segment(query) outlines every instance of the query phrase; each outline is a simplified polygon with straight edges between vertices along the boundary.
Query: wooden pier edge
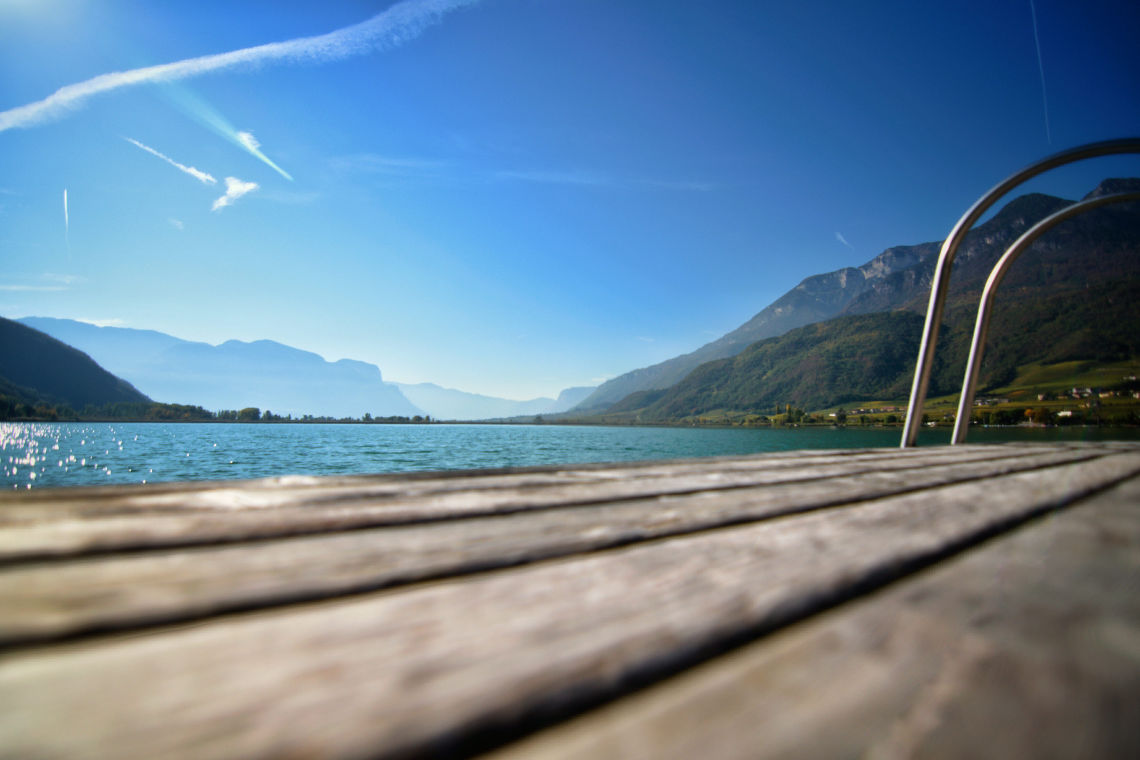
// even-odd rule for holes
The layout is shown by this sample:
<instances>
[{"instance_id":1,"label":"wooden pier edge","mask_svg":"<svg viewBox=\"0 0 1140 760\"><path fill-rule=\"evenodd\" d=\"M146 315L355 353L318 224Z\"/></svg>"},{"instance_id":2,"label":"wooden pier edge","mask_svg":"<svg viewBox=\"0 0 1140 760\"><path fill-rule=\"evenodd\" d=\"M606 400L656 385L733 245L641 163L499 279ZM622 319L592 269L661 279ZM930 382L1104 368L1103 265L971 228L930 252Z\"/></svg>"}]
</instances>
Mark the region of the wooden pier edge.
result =
<instances>
[{"instance_id":1,"label":"wooden pier edge","mask_svg":"<svg viewBox=\"0 0 1140 760\"><path fill-rule=\"evenodd\" d=\"M0 500L0 757L465 757L501 744L498 757L819 757L1136 756L1140 687L1140 444L1114 443L827 452L432 476L277 480L170 487L49 492Z\"/></svg>"}]
</instances>

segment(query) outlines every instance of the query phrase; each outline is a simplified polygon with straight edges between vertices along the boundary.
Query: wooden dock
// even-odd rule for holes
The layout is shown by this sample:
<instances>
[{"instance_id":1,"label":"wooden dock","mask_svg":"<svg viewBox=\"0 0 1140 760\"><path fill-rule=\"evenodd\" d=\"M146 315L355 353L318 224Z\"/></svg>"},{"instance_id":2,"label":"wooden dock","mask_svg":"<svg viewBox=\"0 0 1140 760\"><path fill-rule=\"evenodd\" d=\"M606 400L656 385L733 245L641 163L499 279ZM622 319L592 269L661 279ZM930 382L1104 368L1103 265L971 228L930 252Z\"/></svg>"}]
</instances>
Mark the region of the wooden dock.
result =
<instances>
[{"instance_id":1,"label":"wooden dock","mask_svg":"<svg viewBox=\"0 0 1140 760\"><path fill-rule=\"evenodd\" d=\"M35 491L0 495L0 758L469 757L489 753L498 758L1017 757L1140 757L1140 445L1121 443L790 452L763 456L465 473L315 478Z\"/></svg>"}]
</instances>

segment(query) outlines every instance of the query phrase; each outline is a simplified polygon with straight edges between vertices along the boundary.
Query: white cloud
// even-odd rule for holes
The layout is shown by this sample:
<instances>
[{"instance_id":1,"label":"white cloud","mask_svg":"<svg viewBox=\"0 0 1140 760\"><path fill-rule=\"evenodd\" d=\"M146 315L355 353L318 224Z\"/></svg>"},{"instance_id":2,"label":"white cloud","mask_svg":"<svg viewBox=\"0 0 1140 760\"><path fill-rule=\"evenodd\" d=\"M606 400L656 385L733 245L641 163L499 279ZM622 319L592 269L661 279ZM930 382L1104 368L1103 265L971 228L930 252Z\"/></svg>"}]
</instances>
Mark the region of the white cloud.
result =
<instances>
[{"instance_id":1,"label":"white cloud","mask_svg":"<svg viewBox=\"0 0 1140 760\"><path fill-rule=\"evenodd\" d=\"M215 200L211 208L213 212L230 205L237 199L248 193L259 189L259 184L252 182L245 182L237 178L231 177L225 177L226 191L224 195Z\"/></svg>"},{"instance_id":2,"label":"white cloud","mask_svg":"<svg viewBox=\"0 0 1140 760\"><path fill-rule=\"evenodd\" d=\"M260 147L260 143L256 139L251 132L241 131L237 133L238 140L250 151L255 151Z\"/></svg>"},{"instance_id":3,"label":"white cloud","mask_svg":"<svg viewBox=\"0 0 1140 760\"><path fill-rule=\"evenodd\" d=\"M417 37L428 27L440 21L444 15L461 7L474 4L479 0L403 0L363 22L321 35L265 44L223 53L192 58L170 63L123 71L106 73L85 81L63 87L45 99L0 112L0 131L18 127L25 128L62 118L81 106L90 97L121 88L152 82L166 82L184 79L215 71L238 67L247 68L270 62L289 62L301 64L321 63L397 47Z\"/></svg>"},{"instance_id":4,"label":"white cloud","mask_svg":"<svg viewBox=\"0 0 1140 760\"><path fill-rule=\"evenodd\" d=\"M836 240L845 246L849 248L853 249L853 247L845 238L840 232L836 231L835 236Z\"/></svg>"},{"instance_id":5,"label":"white cloud","mask_svg":"<svg viewBox=\"0 0 1140 760\"><path fill-rule=\"evenodd\" d=\"M181 231L184 229L184 223L180 220L173 218L168 218L168 222L175 228Z\"/></svg>"},{"instance_id":6,"label":"white cloud","mask_svg":"<svg viewBox=\"0 0 1140 760\"><path fill-rule=\"evenodd\" d=\"M287 179L291 181L293 180L292 176L265 155L260 149L260 144L250 131L240 131L235 134L236 140L247 150Z\"/></svg>"},{"instance_id":7,"label":"white cloud","mask_svg":"<svg viewBox=\"0 0 1140 760\"><path fill-rule=\"evenodd\" d=\"M130 137L124 137L125 140L135 145L145 151L165 161L185 173L206 184L216 184L216 180L212 175L189 166L184 165L172 159L160 152Z\"/></svg>"}]
</instances>

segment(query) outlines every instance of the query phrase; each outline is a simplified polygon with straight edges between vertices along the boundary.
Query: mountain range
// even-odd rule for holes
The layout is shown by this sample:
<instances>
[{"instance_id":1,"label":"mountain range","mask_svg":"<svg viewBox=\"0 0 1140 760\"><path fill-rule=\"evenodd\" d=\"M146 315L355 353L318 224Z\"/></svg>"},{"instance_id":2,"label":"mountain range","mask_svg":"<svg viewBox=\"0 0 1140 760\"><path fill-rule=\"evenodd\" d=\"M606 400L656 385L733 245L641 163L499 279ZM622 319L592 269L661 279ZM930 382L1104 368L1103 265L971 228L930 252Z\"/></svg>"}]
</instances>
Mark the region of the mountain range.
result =
<instances>
[{"instance_id":1,"label":"mountain range","mask_svg":"<svg viewBox=\"0 0 1140 760\"><path fill-rule=\"evenodd\" d=\"M814 408L861 399L896 397L913 367L915 321L925 309L939 242L890 248L864 265L809 277L735 330L689 354L625 374L596 388L568 388L557 397L512 401L427 384L386 383L377 365L346 359L330 363L316 354L271 341L227 341L219 345L187 341L156 331L97 326L71 320L31 317L4 324L0 391L25 403L34 397L82 408L86 404L160 400L217 410L256 407L280 415L346 417L430 416L457 420L527 417L571 411L576 416L605 413L628 419L665 420L720 409L759 411L783 402ZM1137 308L1140 298L1140 207L1133 204L1104 208L1065 222L1040 239L1008 274L995 310L982 384L1009 382L1020 363L1131 358L1140 355ZM953 273L931 393L956 391L980 287L1000 253L1031 224L1073 202L1039 193L1017 197L965 237ZM1139 179L1107 179L1086 197L1140 190ZM99 393L84 399L65 365Z\"/></svg>"},{"instance_id":2,"label":"mountain range","mask_svg":"<svg viewBox=\"0 0 1140 760\"><path fill-rule=\"evenodd\" d=\"M53 337L89 355L103 367L161 401L200 406L212 410L254 407L282 416L362 417L366 412L375 417L428 415L442 420L471 420L535 415L565 411L580 401L592 388L563 390L558 399L545 398L517 401L473 394L425 383L414 385L385 382L377 365L349 359L330 362L313 353L268 340L248 342L231 340L218 345L188 341L157 331L95 325L68 319L29 317L17 321Z\"/></svg>"},{"instance_id":3,"label":"mountain range","mask_svg":"<svg viewBox=\"0 0 1140 760\"><path fill-rule=\"evenodd\" d=\"M85 352L107 370L127 380L158 401L197 405L212 410L254 407L281 415L301 416L308 414L337 417L421 415L425 412L410 403L397 389L385 383L377 366L353 360L328 362L318 355L268 340L249 342L231 340L218 345L187 341L159 332L116 327L102 327L71 320L30 317L18 321L54 337Z\"/></svg>"},{"instance_id":4,"label":"mountain range","mask_svg":"<svg viewBox=\"0 0 1140 760\"><path fill-rule=\"evenodd\" d=\"M432 383L409 384L393 383L415 405L430 412L434 418L449 420L481 420L526 417L564 412L574 407L593 391L594 387L574 387L563 390L556 399L545 397L519 401L471 393L442 387Z\"/></svg>"},{"instance_id":5,"label":"mountain range","mask_svg":"<svg viewBox=\"0 0 1140 760\"><path fill-rule=\"evenodd\" d=\"M924 314L940 242L929 242L916 245L891 247L863 265L809 277L733 331L689 353L623 374L604 383L572 411L585 414L602 412L621 402L621 410L631 408L624 400L632 393L670 389L706 362L737 356L755 342L780 336L793 329L839 317L903 309ZM996 325L1002 322L1001 314L1020 304L1023 316L1030 301L1042 297L1053 303L1060 294L1096 287L1117 292L1117 299L1130 299L1128 284L1139 275L1140 228L1135 204L1101 209L1064 223L1039 240L1007 276L994 320ZM1014 198L990 219L969 232L959 251L951 281L946 319L949 324L971 319L982 284L999 255L1028 227L1072 201L1041 194L1030 194ZM1140 189L1140 179L1106 179L1085 198ZM1071 324L1055 326L1054 337L1064 343L1074 345L1082 331ZM1006 361L1000 374L1011 375L1013 351L991 351L988 367ZM998 327L990 340L999 344L1004 340ZM958 343L968 339L958 335Z\"/></svg>"}]
</instances>

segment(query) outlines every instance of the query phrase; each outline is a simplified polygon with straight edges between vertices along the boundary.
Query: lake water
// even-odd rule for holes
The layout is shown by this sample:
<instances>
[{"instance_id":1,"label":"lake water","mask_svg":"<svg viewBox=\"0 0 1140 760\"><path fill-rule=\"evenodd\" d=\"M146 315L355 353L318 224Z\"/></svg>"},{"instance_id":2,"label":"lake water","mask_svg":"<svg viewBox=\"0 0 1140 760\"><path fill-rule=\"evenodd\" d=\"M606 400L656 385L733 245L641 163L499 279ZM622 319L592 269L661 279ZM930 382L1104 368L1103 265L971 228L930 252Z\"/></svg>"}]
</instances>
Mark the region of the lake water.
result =
<instances>
[{"instance_id":1,"label":"lake water","mask_svg":"<svg viewBox=\"0 0 1140 760\"><path fill-rule=\"evenodd\" d=\"M293 474L350 474L642 460L745 454L800 449L896 447L902 434L899 428L657 428L495 425L322 425L318 424L0 423L0 484L7 489L192 480L249 478ZM971 430L970 442L1140 439L1140 430L991 428ZM947 443L950 430L923 430L919 444Z\"/></svg>"}]
</instances>

